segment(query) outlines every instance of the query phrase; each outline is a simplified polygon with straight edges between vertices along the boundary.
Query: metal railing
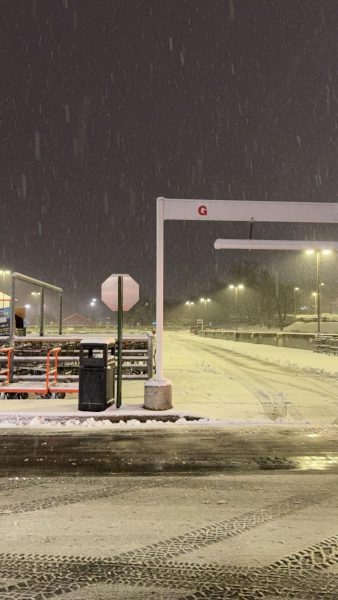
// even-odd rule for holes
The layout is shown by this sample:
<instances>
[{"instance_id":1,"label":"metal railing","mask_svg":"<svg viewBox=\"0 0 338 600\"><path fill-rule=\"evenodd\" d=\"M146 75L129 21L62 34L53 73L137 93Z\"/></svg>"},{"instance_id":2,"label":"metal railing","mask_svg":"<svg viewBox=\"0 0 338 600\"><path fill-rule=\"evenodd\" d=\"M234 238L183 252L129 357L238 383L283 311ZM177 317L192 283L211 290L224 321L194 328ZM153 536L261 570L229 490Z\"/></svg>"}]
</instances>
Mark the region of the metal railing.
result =
<instances>
[{"instance_id":1,"label":"metal railing","mask_svg":"<svg viewBox=\"0 0 338 600\"><path fill-rule=\"evenodd\" d=\"M49 397L54 393L61 391L58 386L58 378L59 356L62 347L57 347L48 350L47 355L43 357L30 357L35 361L39 360L39 370L41 367L41 363L45 364L45 373L41 376L32 374L28 377L22 376L15 377L15 381L11 381L11 369L13 361L13 348L0 348L0 354L7 354L7 367L0 370L1 381L0 382L0 393L10 397L18 397L27 398L29 394L37 394L45 397ZM67 391L74 393L78 388L69 388Z\"/></svg>"},{"instance_id":2,"label":"metal railing","mask_svg":"<svg viewBox=\"0 0 338 600\"><path fill-rule=\"evenodd\" d=\"M313 351L319 353L334 355L338 355L338 335L330 334L324 335L317 335L313 342Z\"/></svg>"},{"instance_id":3,"label":"metal railing","mask_svg":"<svg viewBox=\"0 0 338 600\"><path fill-rule=\"evenodd\" d=\"M1 376L5 376L5 380L8 385L10 381L11 371L11 361L12 357L13 349L12 347L8 348L0 348L0 354L7 354L7 367L0 370L0 374Z\"/></svg>"},{"instance_id":4,"label":"metal railing","mask_svg":"<svg viewBox=\"0 0 338 600\"><path fill-rule=\"evenodd\" d=\"M61 347L57 347L48 351L46 363L46 387L49 391L50 381L50 377L53 376L53 383L57 385L58 377L58 361L59 355L61 351ZM54 365L52 368L52 363L54 360Z\"/></svg>"}]
</instances>

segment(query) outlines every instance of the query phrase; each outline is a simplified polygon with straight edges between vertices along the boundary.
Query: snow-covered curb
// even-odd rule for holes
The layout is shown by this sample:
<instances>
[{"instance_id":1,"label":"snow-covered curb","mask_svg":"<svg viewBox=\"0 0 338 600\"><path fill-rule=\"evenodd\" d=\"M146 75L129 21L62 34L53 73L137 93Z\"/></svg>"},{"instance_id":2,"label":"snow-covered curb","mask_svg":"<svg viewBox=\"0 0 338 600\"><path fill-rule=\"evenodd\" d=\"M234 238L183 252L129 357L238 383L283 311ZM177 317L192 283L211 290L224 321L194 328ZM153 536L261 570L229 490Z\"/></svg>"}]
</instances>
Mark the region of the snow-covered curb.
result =
<instances>
[{"instance_id":1,"label":"snow-covered curb","mask_svg":"<svg viewBox=\"0 0 338 600\"><path fill-rule=\"evenodd\" d=\"M127 420L112 421L108 419L97 419L93 417L85 419L69 418L61 417L50 419L40 416L29 418L22 416L12 416L14 417L0 418L0 428L15 428L19 427L34 428L75 428L118 429L133 429L137 428L146 429L152 429L156 428L204 425L218 426L226 423L231 425L231 421L226 421L209 418L202 418L194 420L188 419L181 417L174 421L162 421L158 419L149 419L146 421L141 421L136 418L132 418ZM265 419L255 421L256 425L272 423ZM248 423L248 421L236 421L233 423L240 424Z\"/></svg>"},{"instance_id":2,"label":"snow-covered curb","mask_svg":"<svg viewBox=\"0 0 338 600\"><path fill-rule=\"evenodd\" d=\"M39 429L76 429L125 430L146 429L192 427L200 426L240 428L262 428L267 427L308 428L321 430L329 430L333 428L338 428L338 425L325 426L318 424L314 424L309 421L297 421L289 419L277 419L275 422L268 419L231 419L197 418L193 420L181 417L174 421L165 421L150 419L144 422L134 418L128 420L112 421L108 419L97 419L93 417L83 419L60 417L47 418L43 416L26 417L22 416L14 416L0 417L0 429L14 429L18 428Z\"/></svg>"}]
</instances>

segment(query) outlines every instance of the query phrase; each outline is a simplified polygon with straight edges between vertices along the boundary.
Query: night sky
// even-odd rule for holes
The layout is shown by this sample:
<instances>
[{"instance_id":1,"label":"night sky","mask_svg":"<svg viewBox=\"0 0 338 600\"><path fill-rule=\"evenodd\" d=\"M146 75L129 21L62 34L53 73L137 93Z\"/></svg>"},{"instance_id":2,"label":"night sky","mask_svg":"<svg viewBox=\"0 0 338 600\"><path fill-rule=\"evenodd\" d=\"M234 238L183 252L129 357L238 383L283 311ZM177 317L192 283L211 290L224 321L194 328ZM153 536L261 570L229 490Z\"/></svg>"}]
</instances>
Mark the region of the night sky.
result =
<instances>
[{"instance_id":1,"label":"night sky","mask_svg":"<svg viewBox=\"0 0 338 600\"><path fill-rule=\"evenodd\" d=\"M337 94L338 12L335 0L1 0L1 57L0 146L1 262L8 267L60 285L73 303L99 294L100 283L113 272L130 273L140 284L143 297L155 290L155 200L157 196L192 198L338 202ZM235 256L213 251L215 237L248 236L248 224L225 225L189 222L166 224L166 297L179 298L208 288L208 281L226 272ZM334 231L309 228L302 235L335 237ZM257 227L257 236L276 235L276 227ZM283 237L299 236L300 226L278 232Z\"/></svg>"}]
</instances>

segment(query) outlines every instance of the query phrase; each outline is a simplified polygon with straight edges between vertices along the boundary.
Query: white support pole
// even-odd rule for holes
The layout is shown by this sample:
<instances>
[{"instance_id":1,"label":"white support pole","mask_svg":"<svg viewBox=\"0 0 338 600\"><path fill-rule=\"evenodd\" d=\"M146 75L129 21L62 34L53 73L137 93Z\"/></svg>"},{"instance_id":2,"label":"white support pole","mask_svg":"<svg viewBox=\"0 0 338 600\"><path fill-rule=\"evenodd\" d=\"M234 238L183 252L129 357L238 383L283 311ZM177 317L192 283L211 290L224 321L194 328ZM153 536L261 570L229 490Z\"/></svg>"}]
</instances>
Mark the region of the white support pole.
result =
<instances>
[{"instance_id":1,"label":"white support pole","mask_svg":"<svg viewBox=\"0 0 338 600\"><path fill-rule=\"evenodd\" d=\"M145 382L144 395L144 408L152 410L167 410L172 408L172 389L171 382L163 377L163 325L164 295L163 291L164 285L164 198L157 198L157 242L156 246L157 250L156 265L156 367L156 371L155 378Z\"/></svg>"},{"instance_id":2,"label":"white support pole","mask_svg":"<svg viewBox=\"0 0 338 600\"><path fill-rule=\"evenodd\" d=\"M164 212L164 198L157 198L157 248L156 271L156 354L156 375L155 379L160 382L163 378L163 321L164 299L164 220L163 216Z\"/></svg>"}]
</instances>

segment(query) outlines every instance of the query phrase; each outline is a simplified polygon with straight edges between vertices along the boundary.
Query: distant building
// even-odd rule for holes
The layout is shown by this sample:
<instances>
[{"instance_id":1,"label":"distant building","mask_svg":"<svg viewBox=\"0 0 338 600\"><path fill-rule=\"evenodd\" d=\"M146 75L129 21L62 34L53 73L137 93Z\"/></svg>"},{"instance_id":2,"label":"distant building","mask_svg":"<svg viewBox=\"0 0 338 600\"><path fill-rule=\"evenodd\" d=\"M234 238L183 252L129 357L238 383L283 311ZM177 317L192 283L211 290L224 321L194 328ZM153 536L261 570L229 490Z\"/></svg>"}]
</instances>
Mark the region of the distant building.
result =
<instances>
[{"instance_id":1,"label":"distant building","mask_svg":"<svg viewBox=\"0 0 338 600\"><path fill-rule=\"evenodd\" d=\"M63 326L66 327L90 327L92 328L97 326L97 324L93 321L82 315L78 313L75 313L63 319Z\"/></svg>"}]
</instances>

